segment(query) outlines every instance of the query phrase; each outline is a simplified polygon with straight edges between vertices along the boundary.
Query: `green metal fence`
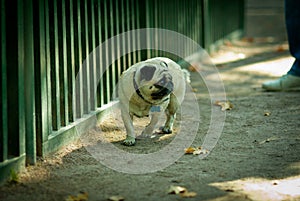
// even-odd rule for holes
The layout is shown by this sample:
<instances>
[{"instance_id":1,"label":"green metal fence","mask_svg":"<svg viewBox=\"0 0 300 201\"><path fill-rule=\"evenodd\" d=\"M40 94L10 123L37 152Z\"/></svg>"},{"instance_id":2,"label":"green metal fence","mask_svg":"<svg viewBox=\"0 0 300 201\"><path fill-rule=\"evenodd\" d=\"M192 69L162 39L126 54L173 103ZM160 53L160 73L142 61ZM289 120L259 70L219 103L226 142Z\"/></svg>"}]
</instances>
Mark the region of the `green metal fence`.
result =
<instances>
[{"instance_id":1,"label":"green metal fence","mask_svg":"<svg viewBox=\"0 0 300 201\"><path fill-rule=\"evenodd\" d=\"M244 25L244 0L232 0L228 1L220 0L204 0L204 5L203 20L204 26L203 33L204 31L205 40L203 40L203 46L209 51L215 51L219 45L223 42L224 39L232 39L240 37L243 33Z\"/></svg>"},{"instance_id":2,"label":"green metal fence","mask_svg":"<svg viewBox=\"0 0 300 201\"><path fill-rule=\"evenodd\" d=\"M80 126L83 131L87 129L91 116L101 112L103 107L116 97L111 96L119 76L124 69L141 60L155 56L171 56L167 53L155 50L144 50L131 52L126 55L117 55L118 60L113 63L105 72L101 69L97 68L102 61L112 57L112 54L119 54L122 49L136 47L146 39L136 35L131 35L115 42L116 51L107 46L100 56L88 57L90 53L106 40L118 34L141 28L161 28L176 31L189 37L209 50L215 48L215 42L233 35L240 35L243 28L243 0L190 0L186 1L178 0L90 0L86 1L80 0L1 0L1 12L0 16L1 26L1 52L0 56L1 64L1 72L0 103L1 107L0 126L0 180L8 176L10 169L18 170L25 167L25 163L32 164L36 163L36 156L43 156L58 149L62 146L77 138L76 127ZM76 76L84 63L85 67L81 78L76 81ZM96 83L98 73L103 73L103 79ZM159 36L154 36L155 40L159 41ZM92 93L96 90L97 94Z\"/></svg>"}]
</instances>

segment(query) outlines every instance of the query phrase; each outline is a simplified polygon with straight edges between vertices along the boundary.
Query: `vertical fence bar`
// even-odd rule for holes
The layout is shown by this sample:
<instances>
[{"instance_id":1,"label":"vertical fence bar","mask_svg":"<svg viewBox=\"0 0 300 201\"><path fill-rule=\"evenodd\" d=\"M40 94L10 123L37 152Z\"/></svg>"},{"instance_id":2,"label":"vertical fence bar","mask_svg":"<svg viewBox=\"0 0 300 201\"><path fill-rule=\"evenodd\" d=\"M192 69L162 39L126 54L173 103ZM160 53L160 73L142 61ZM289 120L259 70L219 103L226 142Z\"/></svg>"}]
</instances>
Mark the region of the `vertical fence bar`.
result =
<instances>
[{"instance_id":1,"label":"vertical fence bar","mask_svg":"<svg viewBox=\"0 0 300 201\"><path fill-rule=\"evenodd\" d=\"M99 71L99 75L103 76L103 67L105 67L101 65L103 65L103 57L104 53L103 51L102 42L105 40L102 33L102 25L103 27L102 18L102 12L101 8L102 4L100 3L103 1L99 0L97 2L98 6L98 10L97 8L98 14L98 32L99 44L101 45L98 52L98 59L99 67L98 65ZM98 106L100 106L104 105L104 81L102 78L104 77L101 77L98 84L98 92L97 94L99 99L98 104Z\"/></svg>"},{"instance_id":2,"label":"vertical fence bar","mask_svg":"<svg viewBox=\"0 0 300 201\"><path fill-rule=\"evenodd\" d=\"M62 78L63 83L61 85L63 86L61 90L63 90L63 97L62 97L64 105L63 106L64 126L67 126L69 123L69 106L68 95L69 93L68 88L69 90L68 83L68 66L67 39L67 34L66 15L66 4L65 0L61 0L62 8L62 47L63 45L62 55L63 61L61 61L61 66L59 67L64 69L60 72L63 72Z\"/></svg>"},{"instance_id":3,"label":"vertical fence bar","mask_svg":"<svg viewBox=\"0 0 300 201\"><path fill-rule=\"evenodd\" d=\"M131 25L130 30L134 30L136 29L135 25L137 18L135 11L135 5L134 0L127 0L130 1L130 12L129 10L130 19L129 24ZM131 37L131 41L132 49L136 49L136 42L137 40L136 31L133 31ZM137 61L137 52L132 52L132 64L135 64Z\"/></svg>"},{"instance_id":4,"label":"vertical fence bar","mask_svg":"<svg viewBox=\"0 0 300 201\"><path fill-rule=\"evenodd\" d=\"M24 106L25 111L26 137L26 163L30 164L32 165L36 163L36 147L35 112L35 89L34 74L35 70L34 63L34 53L33 30L33 7L32 0L25 0L26 10L24 7L24 47L26 47L26 51L24 51L24 66L26 69L24 72L24 83L25 95L24 93L25 99L25 108Z\"/></svg>"},{"instance_id":5,"label":"vertical fence bar","mask_svg":"<svg viewBox=\"0 0 300 201\"><path fill-rule=\"evenodd\" d=\"M82 33L81 26L81 1L79 0L77 0L77 31L78 41L77 39L78 45L78 68L79 66L78 73L81 69L82 71L82 60L83 62L82 55L82 42L81 31ZM82 89L83 81L83 77L81 76L75 79L77 80L76 84L76 89L79 90L75 93L77 93L76 97L78 101L77 102L77 106L78 110L77 114L77 118L81 118L84 112L83 109L83 87ZM76 76L78 76L77 74Z\"/></svg>"},{"instance_id":6,"label":"vertical fence bar","mask_svg":"<svg viewBox=\"0 0 300 201\"><path fill-rule=\"evenodd\" d=\"M186 21L190 22L188 24L187 34L190 38L194 40L193 25L193 24L195 20L196 16L195 17L194 19L190 19L189 21L188 17L188 13L195 13L196 15L196 11L194 10L195 6L195 1L189 1L185 15ZM187 47L188 54L192 54L193 48L190 46Z\"/></svg>"},{"instance_id":7,"label":"vertical fence bar","mask_svg":"<svg viewBox=\"0 0 300 201\"><path fill-rule=\"evenodd\" d=\"M48 138L48 134L52 132L53 128L52 113L52 99L51 80L51 60L50 41L50 20L49 11L50 13L49 5L49 1L47 0L45 0L45 42L46 66L46 75L47 91L47 97L46 95L47 103L47 108L48 113L47 117L48 127L48 132L44 132L42 133L43 137L43 142L45 142ZM43 15L43 13L40 13L40 15Z\"/></svg>"},{"instance_id":8,"label":"vertical fence bar","mask_svg":"<svg viewBox=\"0 0 300 201\"><path fill-rule=\"evenodd\" d=\"M140 15L140 8L141 8L139 4L140 1L137 0L136 3L136 7L135 5L136 11L136 13L137 27L135 28L139 29L141 28ZM141 38L139 30L137 33L137 46L139 50L141 47ZM140 51L142 50L138 51L137 57L137 61L141 61L142 59L142 51Z\"/></svg>"},{"instance_id":9,"label":"vertical fence bar","mask_svg":"<svg viewBox=\"0 0 300 201\"><path fill-rule=\"evenodd\" d=\"M5 0L1 0L1 52L1 56L0 54L1 60L1 96L1 114L0 121L1 119L0 126L1 130L0 131L0 138L1 142L0 147L1 145L0 156L0 162L7 160L8 150L8 141L7 137L8 133L7 122L8 124L7 117L7 76L6 69L7 65L6 60L6 15Z\"/></svg>"},{"instance_id":10,"label":"vertical fence bar","mask_svg":"<svg viewBox=\"0 0 300 201\"><path fill-rule=\"evenodd\" d=\"M52 99L55 99L55 116L56 120L55 125L56 123L56 128L54 129L59 130L61 127L61 114L60 110L61 110L60 104L61 100L60 89L60 60L59 53L60 49L59 44L59 36L58 17L58 9L57 0L53 0L54 8L53 12L54 12L54 58L54 66L53 70L55 71L54 74L54 80L55 84L53 87L55 92L55 96L52 97Z\"/></svg>"},{"instance_id":11,"label":"vertical fence bar","mask_svg":"<svg viewBox=\"0 0 300 201\"><path fill-rule=\"evenodd\" d=\"M97 91L95 91L97 86L96 79L97 72L96 71L96 35L95 16L95 4L94 0L91 0L90 10L91 10L91 23L90 27L91 33L91 45L92 43L90 54L91 52L91 56L89 57L90 61L90 78L91 88L90 92L91 92L90 96L91 100L91 109L92 111L96 110L97 104L97 97L95 93Z\"/></svg>"},{"instance_id":12,"label":"vertical fence bar","mask_svg":"<svg viewBox=\"0 0 300 201\"><path fill-rule=\"evenodd\" d=\"M60 66L59 55L60 48L59 45L59 38L58 17L58 13L57 0L53 0L53 16L54 26L53 35L54 45L52 51L54 51L54 59L53 65L52 67L53 73L52 82L53 80L52 91L53 91L52 98L54 108L51 109L53 109L54 119L54 125L53 125L55 130L59 130L61 127L61 112L60 104L61 100L60 91L60 71L59 64Z\"/></svg>"},{"instance_id":13,"label":"vertical fence bar","mask_svg":"<svg viewBox=\"0 0 300 201\"><path fill-rule=\"evenodd\" d=\"M204 48L208 49L210 44L211 44L212 37L210 31L211 27L211 23L209 7L209 0L203 0L203 16L204 20L203 21L204 25L203 27L205 40L204 41Z\"/></svg>"},{"instance_id":14,"label":"vertical fence bar","mask_svg":"<svg viewBox=\"0 0 300 201\"><path fill-rule=\"evenodd\" d=\"M45 8L45 1L38 1L38 0L33 3L38 5L36 13L39 17L33 16L38 19L38 24L35 24L39 27L35 27L35 32L38 36L38 41L35 41L36 47L39 51L35 50L35 60L37 63L35 64L36 80L37 81L36 86L36 118L37 130L36 128L37 150L37 154L42 156L42 143L46 140L49 133L49 129L51 126L48 122L50 114L48 108L48 104L52 101L48 100L47 77L47 70L49 66L47 66L47 56L46 33L45 16L47 16L47 12Z\"/></svg>"},{"instance_id":15,"label":"vertical fence bar","mask_svg":"<svg viewBox=\"0 0 300 201\"><path fill-rule=\"evenodd\" d=\"M96 91L97 86L96 79L97 72L96 71L97 66L96 63L96 37L95 18L95 4L94 0L91 0L91 8L90 6L91 12L91 28L92 46L91 48L92 52L91 65L90 63L91 68L90 72L91 82L91 95L90 93L91 99L91 110L96 110L97 104L97 97L95 93Z\"/></svg>"},{"instance_id":16,"label":"vertical fence bar","mask_svg":"<svg viewBox=\"0 0 300 201\"><path fill-rule=\"evenodd\" d=\"M132 37L129 33L126 41L128 52L129 52L127 57L127 61L128 67L132 65L133 64L132 57L132 53L130 52L132 49ZM130 22L131 18L130 13L130 7L129 0L127 0L126 3L126 8L125 6L126 12L125 10L126 16L126 29L128 32L131 28L130 27Z\"/></svg>"},{"instance_id":17,"label":"vertical fence bar","mask_svg":"<svg viewBox=\"0 0 300 201\"><path fill-rule=\"evenodd\" d=\"M16 51L18 52L18 56L17 71L14 78L16 79L14 83L17 83L18 89L14 95L18 98L16 99L17 109L18 111L16 116L9 120L11 120L15 118L15 121L18 122L18 127L15 127L15 122L12 122L12 126L14 127L13 132L16 132L12 135L17 135L17 141L14 141L10 143L15 143L19 142L17 153L16 150L12 150L19 156L24 155L25 153L25 132L26 134L25 125L25 117L24 102L25 104L24 95L24 53L25 49L24 42L24 19L23 0L18 0L18 4L17 6L18 10L17 14L18 30L18 47ZM10 144L11 148L17 148L11 145ZM15 107L10 107L11 109L14 108L15 111Z\"/></svg>"},{"instance_id":18,"label":"vertical fence bar","mask_svg":"<svg viewBox=\"0 0 300 201\"><path fill-rule=\"evenodd\" d=\"M69 69L70 73L70 78L69 76L70 82L70 87L71 91L70 100L72 112L69 113L71 114L70 117L71 121L74 122L76 118L77 114L76 112L77 110L76 105L77 99L76 101L75 80L76 77L75 72L76 68L75 67L75 55L74 36L75 32L74 31L74 25L75 27L74 20L74 7L73 0L70 0L69 10L70 10L69 16L70 22L70 51L71 59L70 64L71 64Z\"/></svg>"},{"instance_id":19,"label":"vertical fence bar","mask_svg":"<svg viewBox=\"0 0 300 201\"><path fill-rule=\"evenodd\" d=\"M106 75L102 77L106 79L104 79L105 84L104 82L105 89L103 89L104 91L105 103L108 103L110 100L109 94L111 86L110 85L110 73L111 71L110 66L106 66L108 65L110 51L109 53L109 45L107 42L105 48L105 53L103 53L103 56L106 58L102 58L105 60L103 68L105 69L104 75ZM104 39L107 40L108 40L109 36L108 32L109 28L108 15L107 9L108 11L108 4L107 0L105 0L104 3Z\"/></svg>"},{"instance_id":20,"label":"vertical fence bar","mask_svg":"<svg viewBox=\"0 0 300 201\"><path fill-rule=\"evenodd\" d=\"M120 7L121 11L120 9L121 17L121 31L123 34L126 30L126 21L127 21L125 17L125 8L124 3L125 5L124 1L120 1L121 6ZM127 58L124 54L122 57L122 70L125 70L127 67ZM126 40L125 35L122 35L122 45L121 43L122 52L125 52L126 46Z\"/></svg>"},{"instance_id":21,"label":"vertical fence bar","mask_svg":"<svg viewBox=\"0 0 300 201\"><path fill-rule=\"evenodd\" d=\"M91 102L90 99L90 69L89 50L89 30L88 11L88 1L83 1L84 3L84 37L85 43L84 41L85 47L85 51L84 60L85 66L83 66L84 78L84 83L82 87L83 87L84 91L84 100L83 104L84 109L84 113L89 113L91 109L90 102Z\"/></svg>"},{"instance_id":22,"label":"vertical fence bar","mask_svg":"<svg viewBox=\"0 0 300 201\"><path fill-rule=\"evenodd\" d=\"M117 61L116 65L117 69L117 78L116 82L118 79L118 78L122 71L121 64L121 56L120 54L122 46L121 45L120 41L120 37L117 37L117 42L116 47L118 47L116 53L117 53L116 58L118 58ZM115 2L116 18L115 22L116 20L116 34L120 34L120 25L121 27L120 21L120 17L122 17L118 14L121 12L119 7L119 3L120 1L118 0L116 1Z\"/></svg>"},{"instance_id":23,"label":"vertical fence bar","mask_svg":"<svg viewBox=\"0 0 300 201\"><path fill-rule=\"evenodd\" d=\"M7 48L5 51L6 55L6 83L5 82L6 87L11 86L15 86L14 90L7 90L6 96L7 102L7 129L8 133L5 137L7 137L7 144L3 145L7 147L7 158L12 156L19 156L19 133L21 132L19 128L20 126L20 122L19 115L20 117L19 102L19 83L23 77L19 78L19 62L22 58L18 58L21 57L19 48L23 48L21 39L18 29L23 27L19 21L20 17L19 17L22 13L18 14L18 10L19 6L16 8L11 2L5 1L5 9L10 10L10 12L5 12L5 26L4 28L6 33L6 42L10 44L11 48ZM11 26L8 25L8 19L10 20ZM14 9L11 8L14 6ZM12 108L14 109L12 112Z\"/></svg>"},{"instance_id":24,"label":"vertical fence bar","mask_svg":"<svg viewBox=\"0 0 300 201\"><path fill-rule=\"evenodd\" d=\"M145 22L146 28L150 28L151 26L151 20L150 22L151 17L150 17L151 15L150 0L145 0L145 4L146 10L145 8L146 12L145 11L146 15L145 18L146 24ZM147 34L146 41L147 45L145 46L149 47L151 42L150 36L150 32L148 30L146 36ZM151 51L147 49L146 52L146 58L150 58L151 56Z\"/></svg>"},{"instance_id":25,"label":"vertical fence bar","mask_svg":"<svg viewBox=\"0 0 300 201\"><path fill-rule=\"evenodd\" d=\"M111 66L109 66L110 69L109 74L110 80L109 85L111 85L110 91L109 89L108 92L110 95L108 102L111 101L111 98L116 98L114 97L116 96L112 97L111 94L115 95L115 93L112 93L115 88L116 80L116 64L113 60ZM115 1L109 1L109 7L110 13L109 18L110 24L109 22L110 30L110 36L108 37L112 37L115 35L114 30L115 26L118 26L115 24L115 20L114 13L116 13L114 6ZM114 51L115 44L115 40L111 40L110 46L109 50L110 50L111 59L112 61L115 57L115 49Z\"/></svg>"},{"instance_id":26,"label":"vertical fence bar","mask_svg":"<svg viewBox=\"0 0 300 201\"><path fill-rule=\"evenodd\" d=\"M153 12L154 20L154 27L156 28L162 28L164 27L160 27L159 24L160 19L159 18L159 14L158 10L160 7L160 3L164 3L163 2L159 0L155 0L154 3L155 4L154 9L154 14ZM155 41L154 39L155 46L154 44L155 50L153 50L153 54L152 57L160 56L159 55L158 45L159 43L159 30L157 29L155 31Z\"/></svg>"}]
</instances>

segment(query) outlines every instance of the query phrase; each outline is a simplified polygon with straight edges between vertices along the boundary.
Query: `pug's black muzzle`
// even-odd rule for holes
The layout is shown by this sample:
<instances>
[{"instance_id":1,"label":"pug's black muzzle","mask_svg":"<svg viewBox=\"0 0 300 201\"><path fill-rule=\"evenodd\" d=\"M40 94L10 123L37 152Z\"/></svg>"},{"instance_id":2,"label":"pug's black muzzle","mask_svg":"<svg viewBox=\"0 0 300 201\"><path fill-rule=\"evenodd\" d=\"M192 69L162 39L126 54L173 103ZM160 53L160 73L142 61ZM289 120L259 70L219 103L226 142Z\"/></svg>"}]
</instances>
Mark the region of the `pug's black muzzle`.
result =
<instances>
[{"instance_id":1,"label":"pug's black muzzle","mask_svg":"<svg viewBox=\"0 0 300 201\"><path fill-rule=\"evenodd\" d=\"M169 82L167 83L163 86L162 86L158 84L153 85L158 89L160 89L156 92L151 94L153 100L156 100L161 99L166 96L170 94L170 92L171 94L174 88L174 86L172 82Z\"/></svg>"}]
</instances>

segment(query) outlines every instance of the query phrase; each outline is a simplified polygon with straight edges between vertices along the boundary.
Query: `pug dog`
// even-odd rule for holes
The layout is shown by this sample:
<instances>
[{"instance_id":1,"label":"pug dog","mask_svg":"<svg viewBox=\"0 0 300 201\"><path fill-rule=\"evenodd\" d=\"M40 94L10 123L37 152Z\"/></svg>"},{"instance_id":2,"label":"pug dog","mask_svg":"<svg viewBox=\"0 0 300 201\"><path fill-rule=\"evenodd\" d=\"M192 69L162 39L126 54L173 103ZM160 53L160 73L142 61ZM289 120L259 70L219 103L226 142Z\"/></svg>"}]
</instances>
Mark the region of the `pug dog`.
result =
<instances>
[{"instance_id":1,"label":"pug dog","mask_svg":"<svg viewBox=\"0 0 300 201\"><path fill-rule=\"evenodd\" d=\"M126 138L122 144L128 146L135 145L136 139L136 135L134 131L133 120L133 116L141 117L150 116L150 123L145 128L139 137L149 137L153 134L155 127L159 120L162 113L165 112L166 116L166 121L162 129L162 133L168 134L172 133L173 124L178 109L185 96L186 82L189 82L189 72L183 69L176 63L169 58L161 57L156 57L135 64L122 73L118 86L118 93L122 119L126 129Z\"/></svg>"}]
</instances>

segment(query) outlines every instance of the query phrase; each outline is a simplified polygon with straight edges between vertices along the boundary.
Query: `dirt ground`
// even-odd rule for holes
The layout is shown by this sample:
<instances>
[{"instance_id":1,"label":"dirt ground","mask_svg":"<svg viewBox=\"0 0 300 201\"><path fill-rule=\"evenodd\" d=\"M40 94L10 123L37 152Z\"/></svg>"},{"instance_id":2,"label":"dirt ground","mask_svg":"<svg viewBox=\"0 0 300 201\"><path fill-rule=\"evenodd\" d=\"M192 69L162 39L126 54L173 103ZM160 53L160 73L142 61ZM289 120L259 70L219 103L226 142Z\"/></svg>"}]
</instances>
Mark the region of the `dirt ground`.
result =
<instances>
[{"instance_id":1,"label":"dirt ground","mask_svg":"<svg viewBox=\"0 0 300 201\"><path fill-rule=\"evenodd\" d=\"M107 200L113 196L121 196L125 201L148 200L162 201L179 200L216 201L239 200L243 201L254 200L300 200L300 90L293 90L285 92L266 92L260 88L262 82L275 78L288 69L293 60L289 55L286 44L266 39L245 39L234 44L228 42L217 54L212 55L212 60L216 64L225 87L227 99L232 103L233 108L224 112L226 116L223 131L216 145L206 158L200 160L199 155L185 154L165 168L152 173L136 174L123 173L107 167L94 158L81 140L69 145L57 153L44 158L40 158L36 166L27 167L25 172L18 175L17 183L9 182L0 187L0 200L10 201L17 200L27 201L38 200L42 201L65 200L71 195L75 196L71 200L76 200L76 195L84 191L87 196L81 194L81 200ZM176 134L164 135L158 135L152 139L138 140L136 146L130 147L124 147L119 142L125 138L125 132L122 126L114 119L118 113L114 111L97 129L89 131L88 135L92 136L96 144L100 128L103 136L116 147L126 152L137 154L148 154L157 152L170 144L176 138ZM196 72L192 72L192 85L200 110L200 124L191 146L196 147L201 146L210 125L212 111L221 108L211 103L207 87ZM169 186L179 186L184 187L190 192L196 192L185 198L181 194L168 194ZM184 116L179 115L176 125L177 132L188 133L188 128L179 128L180 122L186 120ZM140 131L145 120L137 120L136 126ZM185 153L181 146L179 152Z\"/></svg>"}]
</instances>

